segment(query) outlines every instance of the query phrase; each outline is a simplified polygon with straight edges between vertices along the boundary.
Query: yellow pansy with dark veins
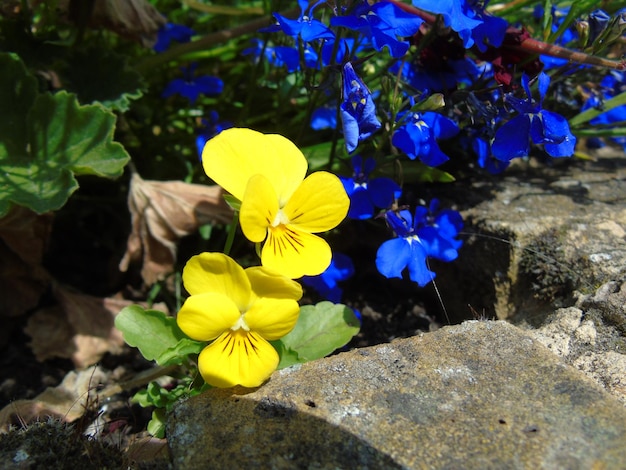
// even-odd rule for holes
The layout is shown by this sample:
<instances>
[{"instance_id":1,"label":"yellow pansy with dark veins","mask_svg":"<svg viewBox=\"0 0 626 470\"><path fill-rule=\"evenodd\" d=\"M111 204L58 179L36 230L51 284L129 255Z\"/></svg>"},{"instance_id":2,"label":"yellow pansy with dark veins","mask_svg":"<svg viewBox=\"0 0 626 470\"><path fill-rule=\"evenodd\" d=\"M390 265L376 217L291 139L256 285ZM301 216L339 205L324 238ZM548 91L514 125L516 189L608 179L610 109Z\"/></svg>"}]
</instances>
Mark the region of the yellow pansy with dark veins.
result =
<instances>
[{"instance_id":1,"label":"yellow pansy with dark veins","mask_svg":"<svg viewBox=\"0 0 626 470\"><path fill-rule=\"evenodd\" d=\"M331 173L320 171L313 173L306 178L307 162L303 154L291 141L277 134L265 134L245 128L233 128L225 130L206 143L202 157L206 174L228 192L241 201L240 222L243 233L250 241L258 243L265 241L261 253L261 264L292 279L307 275L319 275L329 266L331 259L331 248L325 240L314 234L331 230L346 217L349 206L349 199L339 178Z\"/></svg>"},{"instance_id":2,"label":"yellow pansy with dark veins","mask_svg":"<svg viewBox=\"0 0 626 470\"><path fill-rule=\"evenodd\" d=\"M231 387L237 385L256 387L262 384L278 366L279 357L275 349L268 341L277 340L292 330L296 323L299 313L298 301L302 295L302 288L297 282L261 267L253 267L244 269L228 256L221 253L203 253L189 259L183 271L183 283L190 296L184 303L177 316L177 322L182 331L192 339L200 341L212 341L200 354L198 360L199 371L206 382L214 387Z\"/></svg>"}]
</instances>

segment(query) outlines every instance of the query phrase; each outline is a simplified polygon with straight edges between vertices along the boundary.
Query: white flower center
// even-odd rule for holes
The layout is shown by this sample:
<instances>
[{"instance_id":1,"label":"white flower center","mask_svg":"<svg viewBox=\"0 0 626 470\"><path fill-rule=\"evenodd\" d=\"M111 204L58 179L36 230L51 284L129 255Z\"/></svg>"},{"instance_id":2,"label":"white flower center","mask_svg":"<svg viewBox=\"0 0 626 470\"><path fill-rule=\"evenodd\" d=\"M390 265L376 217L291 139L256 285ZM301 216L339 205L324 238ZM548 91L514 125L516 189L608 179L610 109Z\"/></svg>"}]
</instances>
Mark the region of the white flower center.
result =
<instances>
[{"instance_id":1,"label":"white flower center","mask_svg":"<svg viewBox=\"0 0 626 470\"><path fill-rule=\"evenodd\" d=\"M272 227L276 227L280 225L286 225L290 223L289 219L283 211L282 209L279 209L274 220L271 225Z\"/></svg>"},{"instance_id":2,"label":"white flower center","mask_svg":"<svg viewBox=\"0 0 626 470\"><path fill-rule=\"evenodd\" d=\"M250 331L250 328L245 321L244 316L244 314L241 314L239 318L235 324L229 328L233 331L236 331L240 329L242 329L245 331Z\"/></svg>"},{"instance_id":3,"label":"white flower center","mask_svg":"<svg viewBox=\"0 0 626 470\"><path fill-rule=\"evenodd\" d=\"M415 241L418 243L422 243L417 235L413 235L405 238L408 242L410 246L414 240Z\"/></svg>"}]
</instances>

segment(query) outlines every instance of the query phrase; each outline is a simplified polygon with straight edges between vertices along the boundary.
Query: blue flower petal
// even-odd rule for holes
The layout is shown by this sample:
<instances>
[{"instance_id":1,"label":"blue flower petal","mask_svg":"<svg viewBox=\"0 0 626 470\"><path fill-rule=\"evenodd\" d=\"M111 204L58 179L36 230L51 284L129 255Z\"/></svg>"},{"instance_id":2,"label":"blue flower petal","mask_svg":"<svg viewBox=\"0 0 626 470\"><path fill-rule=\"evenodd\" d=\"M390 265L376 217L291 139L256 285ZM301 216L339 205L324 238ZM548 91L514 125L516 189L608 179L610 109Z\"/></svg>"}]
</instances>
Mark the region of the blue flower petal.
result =
<instances>
[{"instance_id":1,"label":"blue flower petal","mask_svg":"<svg viewBox=\"0 0 626 470\"><path fill-rule=\"evenodd\" d=\"M454 242L458 242L458 240L451 240L441 237L439 234L438 228L432 226L421 228L418 234L422 246L427 256L433 257L442 261L448 262L458 258L458 252Z\"/></svg>"},{"instance_id":2,"label":"blue flower petal","mask_svg":"<svg viewBox=\"0 0 626 470\"><path fill-rule=\"evenodd\" d=\"M389 178L383 177L375 178L369 181L367 191L370 198L374 205L377 207L385 209L390 207L394 200L400 196L401 188L396 182Z\"/></svg>"},{"instance_id":3,"label":"blue flower petal","mask_svg":"<svg viewBox=\"0 0 626 470\"><path fill-rule=\"evenodd\" d=\"M544 148L548 154L554 157L568 157L573 155L576 143L576 137L570 131L568 121L561 115L543 109L540 114L543 123L544 133Z\"/></svg>"},{"instance_id":4,"label":"blue flower petal","mask_svg":"<svg viewBox=\"0 0 626 470\"><path fill-rule=\"evenodd\" d=\"M438 113L429 111L421 114L422 119L432 130L433 136L437 139L447 139L456 136L459 132L459 128L456 122Z\"/></svg>"},{"instance_id":5,"label":"blue flower petal","mask_svg":"<svg viewBox=\"0 0 626 470\"><path fill-rule=\"evenodd\" d=\"M420 27L424 21L416 15L406 12L398 7L394 4L389 2L378 2L371 6L370 12L376 14L382 21L388 25L395 36L400 37L408 37L412 36L419 31Z\"/></svg>"},{"instance_id":6,"label":"blue flower petal","mask_svg":"<svg viewBox=\"0 0 626 470\"><path fill-rule=\"evenodd\" d=\"M379 272L384 276L388 278L402 278L402 272L412 259L412 251L409 242L403 238L395 238L382 243L377 252L376 261L376 266Z\"/></svg>"},{"instance_id":7,"label":"blue flower petal","mask_svg":"<svg viewBox=\"0 0 626 470\"><path fill-rule=\"evenodd\" d=\"M522 114L512 119L504 124L496 131L494 141L492 144L492 153L496 159L507 162L514 158L529 156L530 150L529 140L530 126L530 119L528 115Z\"/></svg>"},{"instance_id":8,"label":"blue flower petal","mask_svg":"<svg viewBox=\"0 0 626 470\"><path fill-rule=\"evenodd\" d=\"M433 280L436 276L434 272L428 269L427 262L427 253L423 245L418 240L412 239L410 246L410 260L408 264L410 279L415 282L421 287L425 286Z\"/></svg>"},{"instance_id":9,"label":"blue flower petal","mask_svg":"<svg viewBox=\"0 0 626 470\"><path fill-rule=\"evenodd\" d=\"M341 108L342 127L345 143L348 153L353 152L357 148L359 140L359 125L357 120L346 106L342 103Z\"/></svg>"},{"instance_id":10,"label":"blue flower petal","mask_svg":"<svg viewBox=\"0 0 626 470\"><path fill-rule=\"evenodd\" d=\"M304 276L301 279L304 284L317 290L320 295L330 301L337 303L341 301L343 291L338 285L338 283L351 277L354 273L354 267L351 259L346 255L341 253L335 252L328 268L321 274L317 276Z\"/></svg>"},{"instance_id":11,"label":"blue flower petal","mask_svg":"<svg viewBox=\"0 0 626 470\"><path fill-rule=\"evenodd\" d=\"M372 217L375 209L366 188L362 186L357 186L350 197L350 204L348 214L349 218L364 220Z\"/></svg>"},{"instance_id":12,"label":"blue flower petal","mask_svg":"<svg viewBox=\"0 0 626 470\"><path fill-rule=\"evenodd\" d=\"M320 107L313 111L310 125L313 130L335 129L337 125L337 114L336 109L327 107Z\"/></svg>"},{"instance_id":13,"label":"blue flower petal","mask_svg":"<svg viewBox=\"0 0 626 470\"><path fill-rule=\"evenodd\" d=\"M340 107L345 141L346 147L349 153L355 150L359 142L370 137L375 132L380 129L381 125L376 116L376 109L370 92L354 70L351 63L347 62L343 67L342 84L342 95L343 101Z\"/></svg>"}]
</instances>

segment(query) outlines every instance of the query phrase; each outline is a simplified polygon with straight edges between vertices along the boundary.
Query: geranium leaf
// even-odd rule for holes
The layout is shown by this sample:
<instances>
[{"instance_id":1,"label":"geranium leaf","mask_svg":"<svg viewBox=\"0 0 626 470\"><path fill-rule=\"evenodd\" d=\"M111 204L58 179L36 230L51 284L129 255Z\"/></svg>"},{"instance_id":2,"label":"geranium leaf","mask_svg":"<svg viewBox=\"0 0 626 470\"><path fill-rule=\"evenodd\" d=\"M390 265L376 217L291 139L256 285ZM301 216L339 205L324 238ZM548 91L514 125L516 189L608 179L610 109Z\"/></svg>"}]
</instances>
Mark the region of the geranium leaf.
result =
<instances>
[{"instance_id":1,"label":"geranium leaf","mask_svg":"<svg viewBox=\"0 0 626 470\"><path fill-rule=\"evenodd\" d=\"M137 347L145 358L149 360L157 360L169 350L175 348L182 339L187 337L178 327L174 318L168 316L164 313L156 310L144 310L141 306L133 305L122 309L115 319L115 325L123 334L124 339L129 346Z\"/></svg>"},{"instance_id":2,"label":"geranium leaf","mask_svg":"<svg viewBox=\"0 0 626 470\"><path fill-rule=\"evenodd\" d=\"M116 116L99 105L80 106L74 96L63 91L54 94L37 92L37 83L16 56L4 53L0 57L0 107L3 111L3 117L0 123L0 217L4 216L13 204L27 207L38 213L59 209L79 186L74 175L87 174L109 177L120 176L130 156L120 144L112 141Z\"/></svg>"},{"instance_id":3,"label":"geranium leaf","mask_svg":"<svg viewBox=\"0 0 626 470\"><path fill-rule=\"evenodd\" d=\"M285 351L289 352L289 360L294 361L293 353L297 354L299 360L296 362L305 362L324 357L348 343L353 336L358 333L360 326L359 321L352 310L344 305L324 301L314 305L306 305L301 308L298 322L292 331L280 340Z\"/></svg>"},{"instance_id":4,"label":"geranium leaf","mask_svg":"<svg viewBox=\"0 0 626 470\"><path fill-rule=\"evenodd\" d=\"M131 100L140 98L144 87L141 75L135 70L129 67L125 57L108 49L93 46L89 48L78 50L68 58L67 66L63 74L81 103L91 103L98 102L110 109L124 112L129 109Z\"/></svg>"}]
</instances>

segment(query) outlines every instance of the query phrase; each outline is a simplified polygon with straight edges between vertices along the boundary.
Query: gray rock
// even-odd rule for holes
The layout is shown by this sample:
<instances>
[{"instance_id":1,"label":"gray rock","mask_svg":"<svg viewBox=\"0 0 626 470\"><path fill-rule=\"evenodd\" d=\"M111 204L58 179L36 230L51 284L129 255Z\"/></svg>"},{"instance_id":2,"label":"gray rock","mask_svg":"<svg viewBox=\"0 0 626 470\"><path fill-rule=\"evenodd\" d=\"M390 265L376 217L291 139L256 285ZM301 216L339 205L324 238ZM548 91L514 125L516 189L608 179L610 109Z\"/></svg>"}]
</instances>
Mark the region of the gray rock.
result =
<instances>
[{"instance_id":1,"label":"gray rock","mask_svg":"<svg viewBox=\"0 0 626 470\"><path fill-rule=\"evenodd\" d=\"M615 282L610 282L600 287L594 295L579 295L576 306L558 309L548 317L544 325L537 329L531 329L527 332L534 338L568 363L579 369L626 405L626 341L624 337L624 327L626 323L626 282L620 286Z\"/></svg>"},{"instance_id":2,"label":"gray rock","mask_svg":"<svg viewBox=\"0 0 626 470\"><path fill-rule=\"evenodd\" d=\"M441 190L446 200L456 201L466 221L465 242L457 261L450 265L437 266L437 285L454 323L471 316L467 305L488 318L506 319L516 323L525 322L538 327L555 308L572 306L576 300L575 291L591 295L598 286L610 281L626 282L626 160L621 150L619 154L599 155L597 161L577 162L553 168L532 168L519 165L501 176L476 182L459 182L456 188Z\"/></svg>"},{"instance_id":3,"label":"gray rock","mask_svg":"<svg viewBox=\"0 0 626 470\"><path fill-rule=\"evenodd\" d=\"M271 469L294 468L317 469L441 468L520 469L525 468L622 469L626 461L626 411L621 404L522 330L505 322L474 321L387 344L359 349L275 373L267 384L256 390L240 389L214 390L176 404L168 422L167 435L176 468L256 468Z\"/></svg>"}]
</instances>

